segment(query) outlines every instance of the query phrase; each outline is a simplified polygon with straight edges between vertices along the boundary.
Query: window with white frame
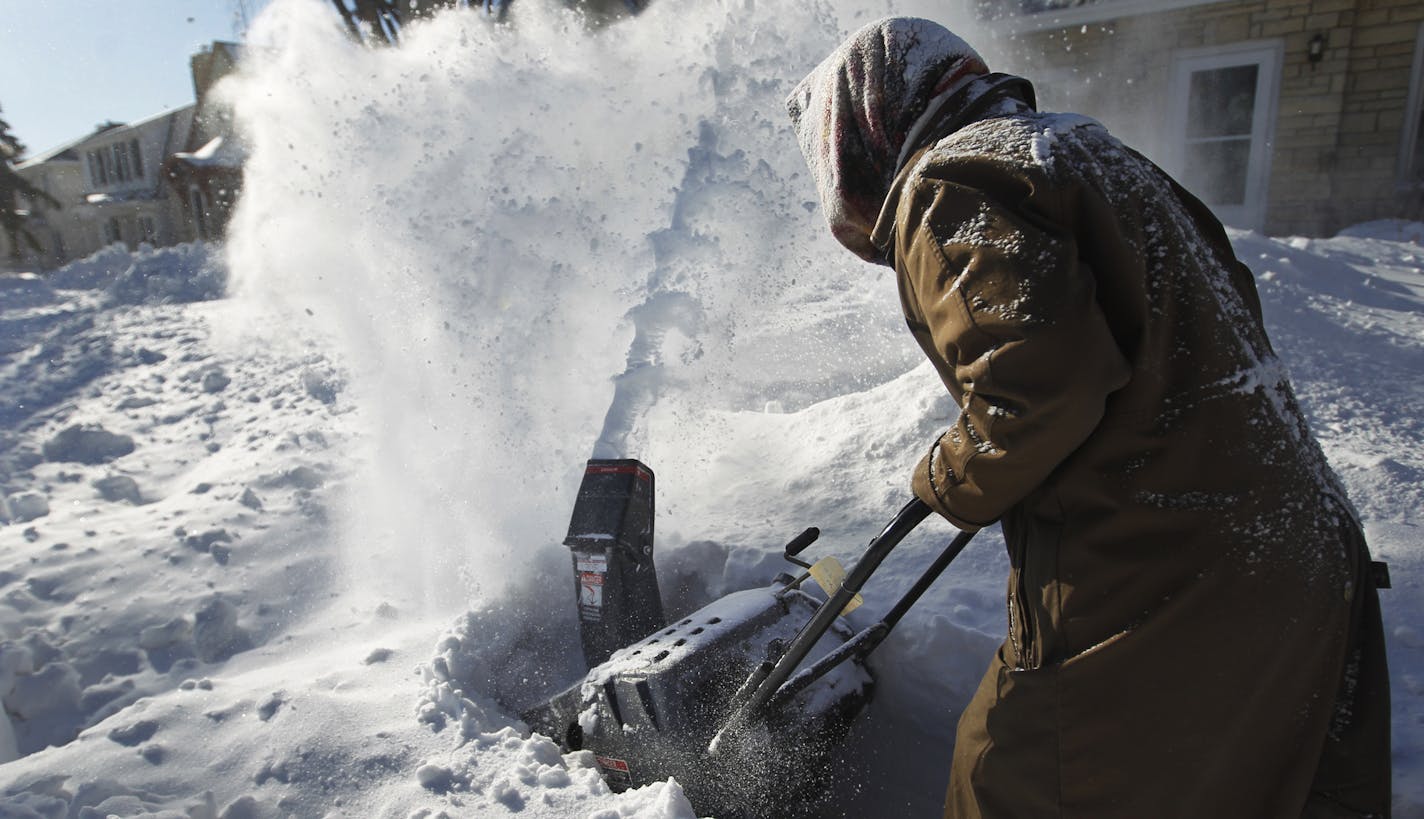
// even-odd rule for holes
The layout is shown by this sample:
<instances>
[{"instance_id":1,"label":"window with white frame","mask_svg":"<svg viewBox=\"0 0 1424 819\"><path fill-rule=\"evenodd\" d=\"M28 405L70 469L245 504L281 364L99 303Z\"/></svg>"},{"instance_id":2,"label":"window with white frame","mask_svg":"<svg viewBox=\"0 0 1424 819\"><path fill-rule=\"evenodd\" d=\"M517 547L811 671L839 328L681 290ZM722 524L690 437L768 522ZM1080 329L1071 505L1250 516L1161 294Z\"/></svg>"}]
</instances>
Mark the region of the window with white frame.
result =
<instances>
[{"instance_id":1,"label":"window with white frame","mask_svg":"<svg viewBox=\"0 0 1424 819\"><path fill-rule=\"evenodd\" d=\"M1241 228L1260 229L1264 218L1283 43L1255 41L1249 43L1180 52L1175 56L1169 98L1169 166L1181 183L1208 204L1225 223Z\"/></svg>"},{"instance_id":2,"label":"window with white frame","mask_svg":"<svg viewBox=\"0 0 1424 819\"><path fill-rule=\"evenodd\" d=\"M130 176L130 170L127 143L121 142L111 145L111 149L119 182L125 182L129 180Z\"/></svg>"},{"instance_id":3,"label":"window with white frame","mask_svg":"<svg viewBox=\"0 0 1424 819\"><path fill-rule=\"evenodd\" d=\"M143 178L144 172L140 145L137 138L112 144L87 152L87 162L93 187L109 186Z\"/></svg>"},{"instance_id":4,"label":"window with white frame","mask_svg":"<svg viewBox=\"0 0 1424 819\"><path fill-rule=\"evenodd\" d=\"M1424 23L1421 23L1416 39L1409 94L1407 101L1401 144L1399 168L1399 180L1402 187L1424 188Z\"/></svg>"},{"instance_id":5,"label":"window with white frame","mask_svg":"<svg viewBox=\"0 0 1424 819\"><path fill-rule=\"evenodd\" d=\"M88 151L88 161L91 179L94 187L102 187L110 184L112 176L111 157L106 149Z\"/></svg>"}]
</instances>

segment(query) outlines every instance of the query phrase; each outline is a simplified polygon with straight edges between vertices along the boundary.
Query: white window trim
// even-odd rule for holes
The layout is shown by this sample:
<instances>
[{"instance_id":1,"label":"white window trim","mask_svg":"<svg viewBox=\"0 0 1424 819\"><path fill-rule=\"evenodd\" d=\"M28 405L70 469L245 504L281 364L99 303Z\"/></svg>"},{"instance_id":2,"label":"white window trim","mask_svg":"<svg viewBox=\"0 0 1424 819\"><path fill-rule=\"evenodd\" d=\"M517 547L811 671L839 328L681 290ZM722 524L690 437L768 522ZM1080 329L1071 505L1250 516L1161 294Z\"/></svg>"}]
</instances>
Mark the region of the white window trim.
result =
<instances>
[{"instance_id":1,"label":"white window trim","mask_svg":"<svg viewBox=\"0 0 1424 819\"><path fill-rule=\"evenodd\" d=\"M1173 101L1168 111L1167 149L1168 167L1190 189L1189 181L1180 177L1186 163L1183 154L1189 79L1193 72L1255 63L1259 65L1257 105L1253 119L1253 137L1248 167L1255 171L1247 181L1246 201L1241 206L1212 206L1222 221L1235 227L1260 231L1263 227L1267 205L1280 93L1280 77L1284 54L1284 40L1277 39L1252 41L1225 46L1178 50L1172 54L1168 99Z\"/></svg>"},{"instance_id":2,"label":"white window trim","mask_svg":"<svg viewBox=\"0 0 1424 819\"><path fill-rule=\"evenodd\" d=\"M1422 169L1416 169L1413 165L1413 151L1418 138L1421 118L1424 113L1424 22L1420 22L1411 69L1409 92L1405 109L1404 123L1402 128L1397 172L1397 184L1399 188L1409 190L1419 187L1419 183L1412 178ZM1420 156L1419 161L1424 164L1424 156Z\"/></svg>"},{"instance_id":3,"label":"white window trim","mask_svg":"<svg viewBox=\"0 0 1424 819\"><path fill-rule=\"evenodd\" d=\"M1161 13L1191 7L1219 3L1227 0L1098 0L1088 4L1071 8L1028 13L1016 12L1009 16L989 22L989 28L997 35L1011 35L1093 24L1144 14Z\"/></svg>"}]
</instances>

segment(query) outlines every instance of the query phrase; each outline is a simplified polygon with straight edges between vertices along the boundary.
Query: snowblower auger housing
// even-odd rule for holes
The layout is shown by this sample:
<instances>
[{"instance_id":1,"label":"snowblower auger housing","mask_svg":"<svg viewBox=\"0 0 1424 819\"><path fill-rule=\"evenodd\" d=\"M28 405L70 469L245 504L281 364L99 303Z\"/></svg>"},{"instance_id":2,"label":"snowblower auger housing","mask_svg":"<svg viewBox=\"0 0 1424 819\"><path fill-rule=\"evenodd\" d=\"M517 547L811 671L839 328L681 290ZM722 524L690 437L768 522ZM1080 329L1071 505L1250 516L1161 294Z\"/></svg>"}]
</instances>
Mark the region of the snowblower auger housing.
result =
<instances>
[{"instance_id":1,"label":"snowblower auger housing","mask_svg":"<svg viewBox=\"0 0 1424 819\"><path fill-rule=\"evenodd\" d=\"M717 805L717 815L732 815L755 794L770 796L793 782L805 781L816 760L842 740L850 722L871 697L873 679L861 660L842 664L765 723L778 742L761 747L745 764L709 759L707 748L729 716L737 691L752 672L794 639L821 604L812 596L788 585L786 576L768 588L736 592L614 654L580 682L523 717L532 727L558 740L567 751L590 749L610 786L619 791L676 777L700 811ZM822 654L843 643L852 635L845 623L837 622L822 641Z\"/></svg>"},{"instance_id":2,"label":"snowblower auger housing","mask_svg":"<svg viewBox=\"0 0 1424 819\"><path fill-rule=\"evenodd\" d=\"M574 550L585 651L589 657L630 631L643 630L599 661L582 680L522 716L532 728L560 742L566 751L590 750L607 782L617 791L675 777L700 813L722 816L794 815L833 770L827 762L871 697L875 683L865 660L968 542L971 534L961 533L877 623L854 633L842 615L886 556L931 510L917 499L907 504L870 544L849 572L820 594L802 586L826 561L811 564L797 557L820 533L811 528L786 545L785 559L806 570L797 576L782 574L769 587L731 593L673 624L663 624L661 606L652 607L645 595L657 593L656 584L623 586L613 606L615 584L631 577L642 583L641 566L623 562L645 554L651 574L652 472L636 461L590 461L566 543ZM601 554L606 561L602 604L595 617L584 616L590 593L583 575ZM649 629L650 611L658 618Z\"/></svg>"}]
</instances>

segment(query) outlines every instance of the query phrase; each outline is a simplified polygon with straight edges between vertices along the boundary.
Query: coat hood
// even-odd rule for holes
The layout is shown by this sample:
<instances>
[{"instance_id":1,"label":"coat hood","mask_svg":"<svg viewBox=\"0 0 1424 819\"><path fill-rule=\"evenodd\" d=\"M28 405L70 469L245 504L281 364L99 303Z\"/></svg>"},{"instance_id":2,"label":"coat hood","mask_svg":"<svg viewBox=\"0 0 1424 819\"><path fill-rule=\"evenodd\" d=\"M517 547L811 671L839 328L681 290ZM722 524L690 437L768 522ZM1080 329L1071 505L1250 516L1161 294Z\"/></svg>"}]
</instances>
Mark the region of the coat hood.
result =
<instances>
[{"instance_id":1,"label":"coat hood","mask_svg":"<svg viewBox=\"0 0 1424 819\"><path fill-rule=\"evenodd\" d=\"M965 41L940 25L926 19L898 17L879 20L858 30L797 85L786 101L794 129L813 176L833 235L852 252L870 261L881 261L881 255L869 237L913 133L928 130L922 118L943 108L942 103L988 71L984 61Z\"/></svg>"}]
</instances>

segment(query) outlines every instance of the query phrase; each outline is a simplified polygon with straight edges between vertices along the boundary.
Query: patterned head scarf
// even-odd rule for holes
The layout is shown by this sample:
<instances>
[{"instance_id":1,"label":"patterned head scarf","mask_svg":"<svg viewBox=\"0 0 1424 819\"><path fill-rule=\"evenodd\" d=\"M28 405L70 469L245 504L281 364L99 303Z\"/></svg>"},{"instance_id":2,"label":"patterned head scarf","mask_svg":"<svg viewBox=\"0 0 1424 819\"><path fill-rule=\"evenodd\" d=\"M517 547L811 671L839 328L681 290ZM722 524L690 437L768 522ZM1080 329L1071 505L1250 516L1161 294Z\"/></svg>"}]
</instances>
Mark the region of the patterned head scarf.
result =
<instances>
[{"instance_id":1,"label":"patterned head scarf","mask_svg":"<svg viewBox=\"0 0 1424 819\"><path fill-rule=\"evenodd\" d=\"M911 133L932 104L989 71L982 59L966 42L935 22L916 18L885 18L858 30L798 84L786 102L797 137L817 186L829 226L835 238L861 258L876 262L881 258L870 237Z\"/></svg>"}]
</instances>

